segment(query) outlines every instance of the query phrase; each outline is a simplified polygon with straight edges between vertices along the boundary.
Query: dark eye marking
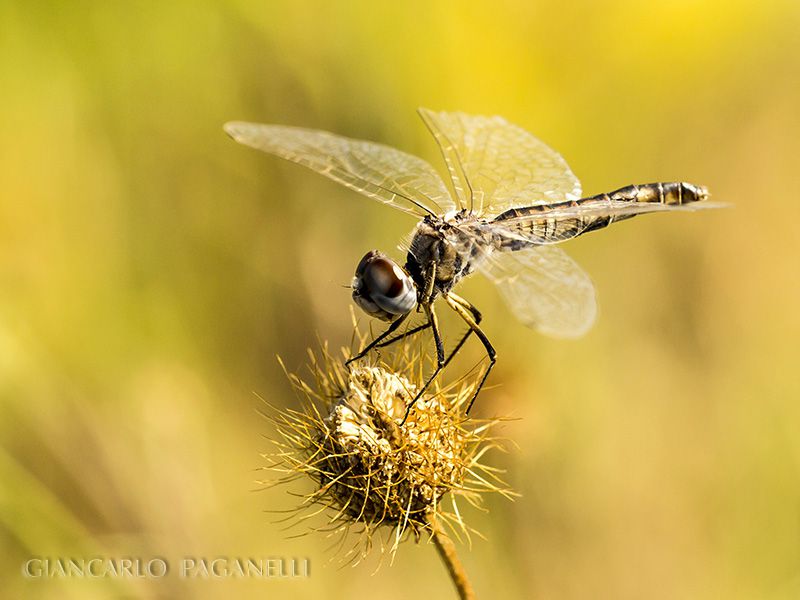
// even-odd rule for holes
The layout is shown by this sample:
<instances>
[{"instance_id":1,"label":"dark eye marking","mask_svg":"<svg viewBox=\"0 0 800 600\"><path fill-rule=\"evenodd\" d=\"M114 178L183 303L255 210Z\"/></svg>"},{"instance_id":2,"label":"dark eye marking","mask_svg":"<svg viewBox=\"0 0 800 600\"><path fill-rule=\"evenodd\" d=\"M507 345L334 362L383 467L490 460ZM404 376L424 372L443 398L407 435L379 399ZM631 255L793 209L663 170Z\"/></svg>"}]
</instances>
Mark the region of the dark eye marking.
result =
<instances>
[{"instance_id":1,"label":"dark eye marking","mask_svg":"<svg viewBox=\"0 0 800 600\"><path fill-rule=\"evenodd\" d=\"M394 299L402 293L404 288L403 281L399 278L395 272L393 264L387 260L382 258L378 258L371 261L366 267L364 275L365 281L369 290Z\"/></svg>"}]
</instances>

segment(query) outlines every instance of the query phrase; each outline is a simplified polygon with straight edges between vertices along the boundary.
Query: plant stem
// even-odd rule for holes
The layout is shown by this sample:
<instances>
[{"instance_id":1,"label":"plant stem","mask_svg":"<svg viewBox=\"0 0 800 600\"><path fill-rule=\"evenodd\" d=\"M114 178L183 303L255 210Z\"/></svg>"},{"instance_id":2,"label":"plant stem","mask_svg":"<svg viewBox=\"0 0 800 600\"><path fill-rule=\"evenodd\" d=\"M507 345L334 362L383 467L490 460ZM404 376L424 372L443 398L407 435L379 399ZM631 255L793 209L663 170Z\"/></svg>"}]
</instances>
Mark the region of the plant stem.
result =
<instances>
[{"instance_id":1,"label":"plant stem","mask_svg":"<svg viewBox=\"0 0 800 600\"><path fill-rule=\"evenodd\" d=\"M474 591L468 579L462 563L459 559L456 552L455 546L452 541L444 532L432 517L429 522L433 540L440 556L445 565L458 593L461 600L475 600L475 596Z\"/></svg>"}]
</instances>

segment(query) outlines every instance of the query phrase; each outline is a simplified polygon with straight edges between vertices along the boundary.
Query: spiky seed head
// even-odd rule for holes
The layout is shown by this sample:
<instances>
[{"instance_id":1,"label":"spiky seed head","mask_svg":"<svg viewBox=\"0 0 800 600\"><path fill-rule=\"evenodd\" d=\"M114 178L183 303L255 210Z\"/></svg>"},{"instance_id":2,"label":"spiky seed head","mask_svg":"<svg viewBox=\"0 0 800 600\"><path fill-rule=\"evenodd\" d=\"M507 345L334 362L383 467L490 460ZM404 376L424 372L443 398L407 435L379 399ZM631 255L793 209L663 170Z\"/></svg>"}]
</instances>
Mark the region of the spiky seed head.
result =
<instances>
[{"instance_id":1,"label":"spiky seed head","mask_svg":"<svg viewBox=\"0 0 800 600\"><path fill-rule=\"evenodd\" d=\"M319 482L352 519L369 523L401 525L405 522L416 532L424 528L429 514L448 491L458 488L468 466L462 459L469 434L460 425L460 419L444 399L434 395L421 398L414 407L405 423L400 424L418 388L406 378L382 367L359 366L354 368L347 380L347 388L337 400L325 420L326 429L317 433L316 445L323 449Z\"/></svg>"},{"instance_id":2,"label":"spiky seed head","mask_svg":"<svg viewBox=\"0 0 800 600\"><path fill-rule=\"evenodd\" d=\"M487 448L498 444L487 432L496 421L467 420L462 413L474 392L479 377L468 377L444 389L434 387L416 402L405 421L406 409L416 396L422 379L420 364L425 359L403 347L394 354L394 364L356 364L345 368L343 358L334 358L324 346L318 357L309 350L312 384L292 373L289 377L295 388L301 391L305 401L304 410L274 411L267 415L276 423L279 437L277 452L267 456L275 461L269 468L285 473L281 481L294 480L298 474L309 475L317 485L305 498L300 510L321 503L331 508L326 530L348 529L353 525L361 525L366 533L367 550L371 545L371 534L384 525L396 534L394 548L405 533L412 533L417 540L422 532L430 531L431 518L450 525L457 535L470 533L456 506L456 496L479 505L482 492L499 492L507 496L512 495L497 475L498 471L480 463ZM445 510L441 503L448 495L453 510Z\"/></svg>"}]
</instances>

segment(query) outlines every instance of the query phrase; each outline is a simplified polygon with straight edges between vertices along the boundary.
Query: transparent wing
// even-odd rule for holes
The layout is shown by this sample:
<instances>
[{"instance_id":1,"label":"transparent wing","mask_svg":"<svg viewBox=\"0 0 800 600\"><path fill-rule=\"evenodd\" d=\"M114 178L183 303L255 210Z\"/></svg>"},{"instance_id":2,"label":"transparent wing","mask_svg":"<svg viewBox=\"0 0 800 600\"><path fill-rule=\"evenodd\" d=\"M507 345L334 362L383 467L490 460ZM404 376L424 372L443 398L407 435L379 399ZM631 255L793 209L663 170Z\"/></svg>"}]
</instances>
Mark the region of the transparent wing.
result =
<instances>
[{"instance_id":1,"label":"transparent wing","mask_svg":"<svg viewBox=\"0 0 800 600\"><path fill-rule=\"evenodd\" d=\"M553 337L570 338L579 337L588 331L594 322L597 312L594 287L588 275L565 253L556 246L534 246L514 252L492 252L478 266L479 271L496 284L502 296L518 320L527 326Z\"/></svg>"},{"instance_id":2,"label":"transparent wing","mask_svg":"<svg viewBox=\"0 0 800 600\"><path fill-rule=\"evenodd\" d=\"M284 126L239 122L231 122L224 125L225 132L238 142L305 166L373 199L419 217L429 214L442 214L455 207L445 184L433 168L420 158L380 144L347 138L322 131Z\"/></svg>"},{"instance_id":3,"label":"transparent wing","mask_svg":"<svg viewBox=\"0 0 800 600\"><path fill-rule=\"evenodd\" d=\"M555 203L581 198L581 185L561 156L531 134L499 117L472 116L461 113L436 112L420 107L419 113L439 145L447 166L455 193L461 206L485 218L491 218L513 207Z\"/></svg>"}]
</instances>

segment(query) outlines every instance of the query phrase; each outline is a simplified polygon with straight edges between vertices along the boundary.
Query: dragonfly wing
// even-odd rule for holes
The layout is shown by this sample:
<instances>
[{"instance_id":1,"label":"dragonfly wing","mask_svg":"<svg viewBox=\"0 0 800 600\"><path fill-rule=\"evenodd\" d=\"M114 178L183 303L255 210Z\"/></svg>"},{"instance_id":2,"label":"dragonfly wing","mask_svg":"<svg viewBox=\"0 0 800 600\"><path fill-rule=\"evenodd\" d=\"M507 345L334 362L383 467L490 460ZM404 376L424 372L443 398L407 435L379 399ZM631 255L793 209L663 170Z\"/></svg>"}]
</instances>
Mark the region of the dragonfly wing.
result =
<instances>
[{"instance_id":1,"label":"dragonfly wing","mask_svg":"<svg viewBox=\"0 0 800 600\"><path fill-rule=\"evenodd\" d=\"M594 287L591 280L578 264L559 248L554 246L532 246L515 252L493 252L479 263L478 269L497 286L504 299L518 320L527 326L552 337L573 338L581 336L590 329L595 320L597 310Z\"/></svg>"},{"instance_id":2,"label":"dragonfly wing","mask_svg":"<svg viewBox=\"0 0 800 600\"><path fill-rule=\"evenodd\" d=\"M531 134L498 116L474 116L461 113L436 112L420 107L419 113L436 140L445 159L455 193L462 208L469 209L477 215L488 219L514 207L556 203L581 198L581 186L565 161L560 155Z\"/></svg>"},{"instance_id":3,"label":"dragonfly wing","mask_svg":"<svg viewBox=\"0 0 800 600\"><path fill-rule=\"evenodd\" d=\"M321 131L285 126L238 122L229 122L223 128L235 141L307 167L373 199L419 217L429 214L441 214L456 208L443 180L426 161L390 147L371 142L352 139Z\"/></svg>"}]
</instances>

